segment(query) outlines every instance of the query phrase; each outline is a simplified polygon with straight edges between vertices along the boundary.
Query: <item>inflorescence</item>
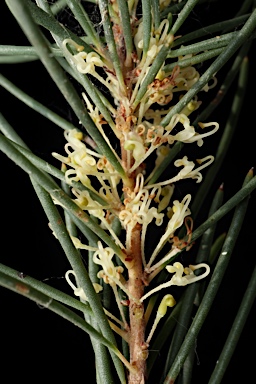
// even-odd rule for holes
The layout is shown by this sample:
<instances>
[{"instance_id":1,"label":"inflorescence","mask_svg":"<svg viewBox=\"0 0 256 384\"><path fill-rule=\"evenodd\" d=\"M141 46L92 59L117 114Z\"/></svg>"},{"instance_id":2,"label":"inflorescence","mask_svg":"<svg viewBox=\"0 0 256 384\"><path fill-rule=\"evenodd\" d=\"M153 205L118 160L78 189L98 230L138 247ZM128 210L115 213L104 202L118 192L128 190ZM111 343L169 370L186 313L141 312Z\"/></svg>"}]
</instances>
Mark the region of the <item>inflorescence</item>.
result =
<instances>
[{"instance_id":1,"label":"inflorescence","mask_svg":"<svg viewBox=\"0 0 256 384\"><path fill-rule=\"evenodd\" d=\"M75 203L98 221L101 227L108 231L119 247L129 254L134 228L139 226L141 230L141 261L143 265L145 282L150 282L154 276L164 268L173 275L170 280L149 291L140 299L140 303L159 290L175 285L184 286L206 277L210 271L209 266L203 263L185 268L179 261L171 265L166 265L188 244L177 238L176 231L185 223L188 230L188 222L193 223L190 210L191 194L186 194L182 200L173 199L175 183L188 178L195 179L199 184L203 177L201 171L214 161L214 157L209 155L195 162L184 156L175 161L173 169L175 175L166 180L150 183L150 179L165 158L172 150L173 145L177 142L186 144L195 143L201 148L205 138L215 133L219 127L218 122L198 123L199 130L190 123L190 115L200 107L201 103L196 96L180 112L173 115L168 124L163 125L161 121L171 110L175 104L200 78L198 71L190 66L182 69L177 66L170 72L167 71L168 66L162 65L154 79L148 86L138 102L138 96L149 71L162 47L171 46L174 38L170 31L169 21L165 18L156 30L152 29L147 51L143 50L143 25L140 19L134 26L134 38L135 52L125 73L126 91L121 89L107 52L85 52L83 47L69 38L64 40L62 46L64 55L74 70L85 76L89 75L98 81L110 96L108 104L99 89L98 93L102 101L110 107L110 111L114 124L108 124L85 90L82 95L91 118L118 159L118 155L109 143L110 130L120 142L122 158L122 165L126 172L128 178L133 179L134 183L127 185L108 159L85 142L83 133L78 130L65 131L66 143L65 148L66 156L55 153L52 155L66 165L67 169L65 173L66 182L71 185ZM124 268L132 267L132 260L123 265L116 262L118 255L109 247L104 247L99 240L97 248L93 250L93 262L100 266L98 279L111 286L114 292L123 323L127 326L117 288L123 291L129 300L134 300L129 291ZM148 226L153 223L157 226L165 226L165 231L149 256L146 249ZM164 315L168 306L174 306L175 300L168 293L161 302L153 328ZM74 271L67 271L66 278L75 294L86 301L86 293L71 282L69 276ZM125 243L122 242L113 229L114 220L118 220L126 235ZM149 172L146 167L146 160L155 156L155 167ZM194 271L204 267L205 273L195 276ZM76 247L86 249L86 245L78 244L78 238L75 243ZM168 243L169 250L161 256ZM152 329L146 343L152 338ZM98 283L95 287L100 292Z\"/></svg>"}]
</instances>

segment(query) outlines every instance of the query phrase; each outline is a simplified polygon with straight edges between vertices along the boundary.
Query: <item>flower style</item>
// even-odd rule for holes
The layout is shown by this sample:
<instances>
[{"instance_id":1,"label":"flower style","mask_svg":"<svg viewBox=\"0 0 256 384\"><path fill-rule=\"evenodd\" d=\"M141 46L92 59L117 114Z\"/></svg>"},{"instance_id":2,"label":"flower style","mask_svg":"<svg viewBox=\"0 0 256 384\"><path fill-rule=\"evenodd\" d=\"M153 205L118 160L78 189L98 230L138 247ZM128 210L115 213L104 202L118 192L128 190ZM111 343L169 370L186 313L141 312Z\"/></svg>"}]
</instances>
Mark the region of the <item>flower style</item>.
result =
<instances>
[{"instance_id":1,"label":"flower style","mask_svg":"<svg viewBox=\"0 0 256 384\"><path fill-rule=\"evenodd\" d=\"M86 104L87 110L89 115L108 144L112 151L119 160L120 160L113 147L112 146L110 141L105 132L103 128L103 125L109 124L109 125L115 134L116 136L120 138L120 135L112 119L108 116L106 116L107 121L105 120L104 119L98 108L93 106L93 105L85 93L86 92L82 92L82 96ZM113 108L112 113L115 114L115 110ZM110 106L108 103L108 107Z\"/></svg>"},{"instance_id":2,"label":"flower style","mask_svg":"<svg viewBox=\"0 0 256 384\"><path fill-rule=\"evenodd\" d=\"M111 73L113 70L112 63L106 58L102 58L97 52L93 51L86 53L83 46L79 45L74 41L69 38L62 41L62 46L65 57L69 60L79 73L84 74L89 74L96 78L100 82L111 92L113 96L118 102L120 94L120 86L116 76ZM102 68L104 71L105 67L111 70L105 72L106 76L102 77L96 70L97 67ZM72 54L67 47L68 44L72 49L79 53Z\"/></svg>"},{"instance_id":3,"label":"flower style","mask_svg":"<svg viewBox=\"0 0 256 384\"><path fill-rule=\"evenodd\" d=\"M99 240L98 245L98 249L93 255L93 262L98 265L102 266L103 269L98 272L97 277L103 279L105 283L110 285L113 290L117 305L119 309L122 320L126 328L129 328L126 320L117 289L117 285L123 291L124 291L130 300L132 297L129 291L126 287L126 282L122 274L124 270L122 266L115 266L112 260L114 253L113 249L109 248L110 247L104 248Z\"/></svg>"},{"instance_id":4,"label":"flower style","mask_svg":"<svg viewBox=\"0 0 256 384\"><path fill-rule=\"evenodd\" d=\"M97 169L96 162L94 156L99 157L99 155L89 150L84 143L82 143L83 134L75 129L73 130L63 132L67 142L64 148L69 157L65 157L60 155L54 152L52 155L63 163L73 168L65 172L66 181L69 183L74 180L75 181L81 181L83 185L87 186L89 188L91 187L91 183L89 178L88 178L87 174L92 174L97 173ZM73 178L69 176L74 175ZM70 148L73 150L71 152Z\"/></svg>"},{"instance_id":5,"label":"flower style","mask_svg":"<svg viewBox=\"0 0 256 384\"><path fill-rule=\"evenodd\" d=\"M146 148L144 145L143 140L140 135L139 135L135 132L130 132L126 135L126 139L124 143L124 149L128 151L132 151L132 154L135 161L132 168L130 168L129 172L131 172L136 168L137 168L140 163L141 165L141 159L143 159L146 152Z\"/></svg>"},{"instance_id":6,"label":"flower style","mask_svg":"<svg viewBox=\"0 0 256 384\"><path fill-rule=\"evenodd\" d=\"M76 199L72 200L83 210L87 210L90 214L97 218L101 221L101 226L108 230L115 241L117 245L124 249L123 245L113 230L111 226L111 221L113 220L114 216L113 214L110 221L109 218L109 214L107 218L106 212L107 206L103 206L99 203L93 199L91 197L88 191L84 190L83 191L77 190L74 188L72 188L72 192L76 197Z\"/></svg>"},{"instance_id":7,"label":"flower style","mask_svg":"<svg viewBox=\"0 0 256 384\"><path fill-rule=\"evenodd\" d=\"M71 236L70 236L73 243L76 249L84 249L90 251L94 251L94 253L97 249L94 247L88 246L84 244L82 244L82 243L77 237Z\"/></svg>"},{"instance_id":8,"label":"flower style","mask_svg":"<svg viewBox=\"0 0 256 384\"><path fill-rule=\"evenodd\" d=\"M171 72L168 72L168 65L162 68L158 73L154 81L149 85L147 90L141 101L138 114L138 123L142 122L143 117L148 118L148 113L154 117L154 125L161 124L162 117L168 114L172 107L168 106L173 99L173 94L176 92L188 91L199 79L199 73L192 67L181 68L177 66L174 67ZM198 101L196 96L195 99L189 102L187 106L180 113L184 114L188 116L200 106L202 102ZM160 111L160 117L158 112L150 109L151 105L156 103L163 106L168 105L167 108Z\"/></svg>"},{"instance_id":9,"label":"flower style","mask_svg":"<svg viewBox=\"0 0 256 384\"><path fill-rule=\"evenodd\" d=\"M202 279L207 276L210 272L210 268L207 264L203 263L201 263L197 265L189 265L189 267L188 268L184 268L182 264L180 262L176 262L171 266L167 266L166 268L168 272L173 273L174 273L170 281L164 283L153 289L143 296L140 300L142 302L148 297L152 295L154 293L164 288L165 288L169 287L173 285L180 286L185 286L192 283L196 282ZM203 274L196 276L194 273L195 269L196 270L201 268L205 268L205 272Z\"/></svg>"},{"instance_id":10,"label":"flower style","mask_svg":"<svg viewBox=\"0 0 256 384\"><path fill-rule=\"evenodd\" d=\"M152 63L159 52L163 46L163 45L168 46L172 43L174 38L173 35L168 33L169 29L169 21L166 19L164 19L159 26L158 30L151 30L151 35L150 37L148 50L144 53L143 46L143 35L142 31L143 25L141 22L139 25L137 31L134 38L134 43L137 51L137 55L140 60L142 53L143 53L142 59L136 69L136 72L140 74L137 79L136 84L134 89L130 100L130 104L132 105L136 97L138 90L140 86L143 82L149 70Z\"/></svg>"}]
</instances>

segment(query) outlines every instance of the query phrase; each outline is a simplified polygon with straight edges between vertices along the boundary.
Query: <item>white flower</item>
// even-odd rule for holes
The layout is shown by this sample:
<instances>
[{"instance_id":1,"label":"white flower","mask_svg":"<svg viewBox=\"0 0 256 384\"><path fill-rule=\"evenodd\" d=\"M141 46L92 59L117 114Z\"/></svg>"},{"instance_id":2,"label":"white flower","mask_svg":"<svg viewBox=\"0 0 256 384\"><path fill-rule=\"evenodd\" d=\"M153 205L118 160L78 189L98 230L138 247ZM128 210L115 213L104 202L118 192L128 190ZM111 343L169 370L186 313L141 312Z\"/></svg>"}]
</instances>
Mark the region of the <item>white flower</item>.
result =
<instances>
[{"instance_id":1,"label":"white flower","mask_svg":"<svg viewBox=\"0 0 256 384\"><path fill-rule=\"evenodd\" d=\"M189 268L184 268L182 264L180 262L176 262L171 266L166 266L167 271L174 274L168 284L170 285L183 286L187 285L202 279L207 276L210 272L210 268L207 264L203 263L193 266L195 265L190 265ZM194 270L200 269L201 268L205 268L206 271L201 275L198 276L194 275Z\"/></svg>"},{"instance_id":2,"label":"white flower","mask_svg":"<svg viewBox=\"0 0 256 384\"><path fill-rule=\"evenodd\" d=\"M98 249L93 255L93 262L96 264L100 265L103 269L103 273L100 271L98 274L102 279L104 274L108 278L108 282L111 284L113 282L119 285L120 274L123 272L123 267L119 266L116 267L113 262L112 259L115 253L112 248L108 247L104 249L101 243L102 242L98 242Z\"/></svg>"},{"instance_id":3,"label":"white flower","mask_svg":"<svg viewBox=\"0 0 256 384\"><path fill-rule=\"evenodd\" d=\"M184 197L182 201L180 203L177 199L173 202L173 206L171 210L172 215L167 225L167 226L166 230L164 234L161 238L152 255L149 261L146 266L145 270L148 271L150 270L150 267L158 254L166 243L169 238L173 236L174 233L177 228L181 227L184 221L184 218L190 214L191 212L188 206L191 200L191 195L189 194Z\"/></svg>"},{"instance_id":4,"label":"white flower","mask_svg":"<svg viewBox=\"0 0 256 384\"><path fill-rule=\"evenodd\" d=\"M165 283L164 283L153 289L143 296L140 300L142 302L148 297L154 293L164 288L165 288L169 287L173 285L180 286L185 286L192 283L196 282L202 279L207 276L210 272L210 268L207 264L203 263L201 263L197 265L189 265L189 268L184 268L182 264L179 262L175 262L172 266L168 266L166 267L167 271L174 274L171 279L171 280ZM205 272L203 274L196 276L194 273L195 269L196 270L201 268L205 268Z\"/></svg>"},{"instance_id":5,"label":"white flower","mask_svg":"<svg viewBox=\"0 0 256 384\"><path fill-rule=\"evenodd\" d=\"M187 143L192 143L196 141L198 146L202 147L203 143L203 138L213 134L219 129L219 125L217 122L203 123L197 123L202 128L208 127L213 125L215 128L208 132L203 134L200 134L195 131L194 127L190 125L190 120L186 115L181 113L182 114L176 114L172 117L170 122L165 128L166 131L170 133L165 134L168 140L168 144L172 144L176 141ZM171 130L179 123L183 124L184 129L179 132L175 135L171 135Z\"/></svg>"},{"instance_id":6,"label":"white flower","mask_svg":"<svg viewBox=\"0 0 256 384\"><path fill-rule=\"evenodd\" d=\"M84 47L79 45L69 38L70 39L65 39L62 43L63 49L65 53L66 57L70 59L76 67L79 72L85 74L89 73L93 75L95 74L95 66L103 67L104 65L100 57L97 53L92 51L92 52L87 53L83 51ZM78 53L74 55L72 55L70 51L67 48L67 44L68 44L75 49Z\"/></svg>"},{"instance_id":7,"label":"white flower","mask_svg":"<svg viewBox=\"0 0 256 384\"><path fill-rule=\"evenodd\" d=\"M141 162L141 158L142 160L145 154L146 150L146 148L144 146L142 138L137 133L133 132L129 132L127 136L127 138L124 143L124 149L127 150L132 151L133 157L135 161L135 166L139 165Z\"/></svg>"},{"instance_id":8,"label":"white flower","mask_svg":"<svg viewBox=\"0 0 256 384\"><path fill-rule=\"evenodd\" d=\"M210 155L208 156L207 156L202 159L198 159L197 162L204 165L202 165L194 170L195 164L194 162L188 160L187 156L185 156L181 159L176 160L173 164L177 167L184 166L184 167L178 174L174 179L184 179L189 178L196 179L197 184L198 183L202 181L202 175L199 171L208 166L214 161L214 157ZM176 181L177 180L173 180L172 182Z\"/></svg>"}]
</instances>

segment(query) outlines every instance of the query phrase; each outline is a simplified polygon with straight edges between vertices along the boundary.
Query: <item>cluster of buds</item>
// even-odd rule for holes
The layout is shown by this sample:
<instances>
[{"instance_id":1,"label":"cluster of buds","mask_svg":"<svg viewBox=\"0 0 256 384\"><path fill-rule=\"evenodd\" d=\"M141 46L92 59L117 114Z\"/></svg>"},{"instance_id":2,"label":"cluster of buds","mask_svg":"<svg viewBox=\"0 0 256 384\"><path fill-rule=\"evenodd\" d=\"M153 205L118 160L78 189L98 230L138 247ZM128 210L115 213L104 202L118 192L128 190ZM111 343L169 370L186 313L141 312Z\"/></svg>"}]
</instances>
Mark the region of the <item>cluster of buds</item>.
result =
<instances>
[{"instance_id":1,"label":"cluster of buds","mask_svg":"<svg viewBox=\"0 0 256 384\"><path fill-rule=\"evenodd\" d=\"M138 120L139 124L144 116L154 118L154 124L158 124L161 118L167 114L171 109L170 103L173 99L174 93L186 91L187 92L198 80L200 76L198 72L192 67L182 68L175 66L171 73L165 72L164 69L159 71L157 77L149 86L140 104L138 115L139 116ZM200 107L201 102L196 99L190 103L181 113L188 115ZM167 107L160 110L160 114L150 107L154 104L158 104L160 106Z\"/></svg>"}]
</instances>

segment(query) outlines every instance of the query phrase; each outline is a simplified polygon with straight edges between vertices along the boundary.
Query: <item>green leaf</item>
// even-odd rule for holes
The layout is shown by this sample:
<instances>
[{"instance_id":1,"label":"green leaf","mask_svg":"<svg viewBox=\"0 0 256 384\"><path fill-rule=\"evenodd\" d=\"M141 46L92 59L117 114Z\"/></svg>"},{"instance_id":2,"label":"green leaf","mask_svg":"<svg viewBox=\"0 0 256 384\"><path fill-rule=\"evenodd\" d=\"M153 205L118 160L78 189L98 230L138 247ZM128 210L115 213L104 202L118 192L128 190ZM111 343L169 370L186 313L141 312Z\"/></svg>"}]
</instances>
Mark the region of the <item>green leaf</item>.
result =
<instances>
[{"instance_id":1,"label":"green leaf","mask_svg":"<svg viewBox=\"0 0 256 384\"><path fill-rule=\"evenodd\" d=\"M92 316L92 312L90 307L88 303L83 303L67 294L36 279L14 269L0 263L0 272L8 276L17 280L17 285L20 281L20 283L24 283L26 287L33 288L39 292L40 292L46 296L50 299L54 299L54 300L80 311L86 313L90 316Z\"/></svg>"},{"instance_id":2,"label":"green leaf","mask_svg":"<svg viewBox=\"0 0 256 384\"><path fill-rule=\"evenodd\" d=\"M146 58L149 47L150 40L151 34L152 23L151 10L151 1L149 0L142 0L142 12L143 18L142 16L143 32L143 58Z\"/></svg>"},{"instance_id":3,"label":"green leaf","mask_svg":"<svg viewBox=\"0 0 256 384\"><path fill-rule=\"evenodd\" d=\"M220 141L217 150L214 163L208 171L204 180L197 192L196 196L191 207L192 212L196 217L203 202L209 191L216 176L222 165L229 147L236 128L239 120L240 114L242 108L243 102L246 93L248 78L248 58L246 57L243 61L241 67L239 76L237 89L235 93L229 116L227 121ZM233 64L236 65L236 62Z\"/></svg>"},{"instance_id":4,"label":"green leaf","mask_svg":"<svg viewBox=\"0 0 256 384\"><path fill-rule=\"evenodd\" d=\"M104 345L109 349L111 353L118 357L119 360L122 355L115 345L109 339L105 337L82 318L70 309L59 303L50 297L27 285L19 280L4 274L5 273L0 272L0 285L26 297L37 303L39 305L52 311L73 324L87 333L92 337L97 340ZM121 378L121 383L125 383L125 377Z\"/></svg>"},{"instance_id":5,"label":"green leaf","mask_svg":"<svg viewBox=\"0 0 256 384\"><path fill-rule=\"evenodd\" d=\"M175 381L190 350L193 346L200 330L209 312L213 302L221 283L228 265L238 236L243 223L249 199L247 196L236 208L230 227L216 266L213 273L204 296L192 323L187 333L184 341L165 379L164 384L168 384L171 381ZM246 177L243 188L245 188L249 184L247 179L251 179L252 175Z\"/></svg>"},{"instance_id":6,"label":"green leaf","mask_svg":"<svg viewBox=\"0 0 256 384\"><path fill-rule=\"evenodd\" d=\"M218 359L218 363L213 371L208 383L211 384L220 384L234 352L247 320L248 316L253 305L256 297L256 267L255 267L250 280L247 288L241 301L241 304L238 311L228 336L224 345L221 353Z\"/></svg>"},{"instance_id":7,"label":"green leaf","mask_svg":"<svg viewBox=\"0 0 256 384\"><path fill-rule=\"evenodd\" d=\"M76 205L70 197L66 195L62 189L47 175L46 175L39 170L31 163L2 135L0 135L0 149L5 153L16 163L25 171L30 175L33 175L33 179L40 185L52 196L66 209L78 219L81 223L87 227L93 232L97 233L100 238L110 246L119 257L124 261L124 256L122 252L109 235L98 225L82 210Z\"/></svg>"},{"instance_id":8,"label":"green leaf","mask_svg":"<svg viewBox=\"0 0 256 384\"><path fill-rule=\"evenodd\" d=\"M160 11L159 0L151 0L152 8L153 19L154 27L155 30L158 29L159 26L161 21L160 18Z\"/></svg>"},{"instance_id":9,"label":"green leaf","mask_svg":"<svg viewBox=\"0 0 256 384\"><path fill-rule=\"evenodd\" d=\"M117 0L118 4L119 11L120 13L123 31L124 41L125 39L126 55L126 65L127 67L132 64L128 62L131 60L131 55L133 51L134 48L133 43L132 33L130 21L130 17L128 5L126 0Z\"/></svg>"},{"instance_id":10,"label":"green leaf","mask_svg":"<svg viewBox=\"0 0 256 384\"><path fill-rule=\"evenodd\" d=\"M212 49L208 51L202 53L195 56L189 57L190 58L181 59L170 64L168 64L163 67L163 71L166 73L170 72L171 73L174 68L174 67L179 66L180 68L184 68L190 66L196 65L197 64L201 64L206 61L220 55L223 51L224 51L225 47L221 47L223 48Z\"/></svg>"},{"instance_id":11,"label":"green leaf","mask_svg":"<svg viewBox=\"0 0 256 384\"><path fill-rule=\"evenodd\" d=\"M188 0L185 4L181 11L178 14L178 16L171 30L171 34L172 32L174 36L175 35L187 18L192 11L195 6L199 1L200 0Z\"/></svg>"},{"instance_id":12,"label":"green leaf","mask_svg":"<svg viewBox=\"0 0 256 384\"><path fill-rule=\"evenodd\" d=\"M78 36L67 28L60 24L54 17L43 10L29 0L20 0L28 10L32 17L35 22L51 32L59 36L63 40L70 38L80 45L83 45L86 52L90 52L94 50L83 40ZM12 3L12 0L6 0L7 5Z\"/></svg>"},{"instance_id":13,"label":"green leaf","mask_svg":"<svg viewBox=\"0 0 256 384\"><path fill-rule=\"evenodd\" d=\"M100 40L99 36L95 30L91 21L83 6L80 1L74 0L66 0L66 3L83 29L85 33L89 38L94 46L101 51L103 51L103 47Z\"/></svg>"},{"instance_id":14,"label":"green leaf","mask_svg":"<svg viewBox=\"0 0 256 384\"><path fill-rule=\"evenodd\" d=\"M54 123L58 126L65 130L78 129L74 125L57 114L49 109L39 102L35 100L35 98L30 96L24 92L1 74L0 75L0 85L3 87L18 99L31 108L39 113L46 118Z\"/></svg>"},{"instance_id":15,"label":"green leaf","mask_svg":"<svg viewBox=\"0 0 256 384\"><path fill-rule=\"evenodd\" d=\"M191 54L195 55L196 54L203 51L207 51L213 49L221 48L227 46L231 41L235 39L238 32L230 32L230 33L220 36L205 40L204 41L189 45L185 46L182 46L182 47L175 50L171 50L169 54L168 52L167 58L173 58L186 55Z\"/></svg>"},{"instance_id":16,"label":"green leaf","mask_svg":"<svg viewBox=\"0 0 256 384\"><path fill-rule=\"evenodd\" d=\"M121 67L120 59L117 52L117 49L112 29L112 24L110 18L108 5L108 1L106 0L99 0L98 2L100 11L101 13L102 22L104 30L104 34L106 41L109 54L113 63L117 78L119 82L120 86L120 90L124 93L125 93L125 87L124 80Z\"/></svg>"},{"instance_id":17,"label":"green leaf","mask_svg":"<svg viewBox=\"0 0 256 384\"><path fill-rule=\"evenodd\" d=\"M239 17L234 18L222 22L218 22L214 24L208 26L194 31L178 38L174 41L173 46L174 47L181 45L184 45L184 43L187 43L192 40L209 35L211 35L216 32L221 32L224 27L227 31L228 30L232 29L244 24L244 23L248 18L251 14L247 14Z\"/></svg>"}]
</instances>

